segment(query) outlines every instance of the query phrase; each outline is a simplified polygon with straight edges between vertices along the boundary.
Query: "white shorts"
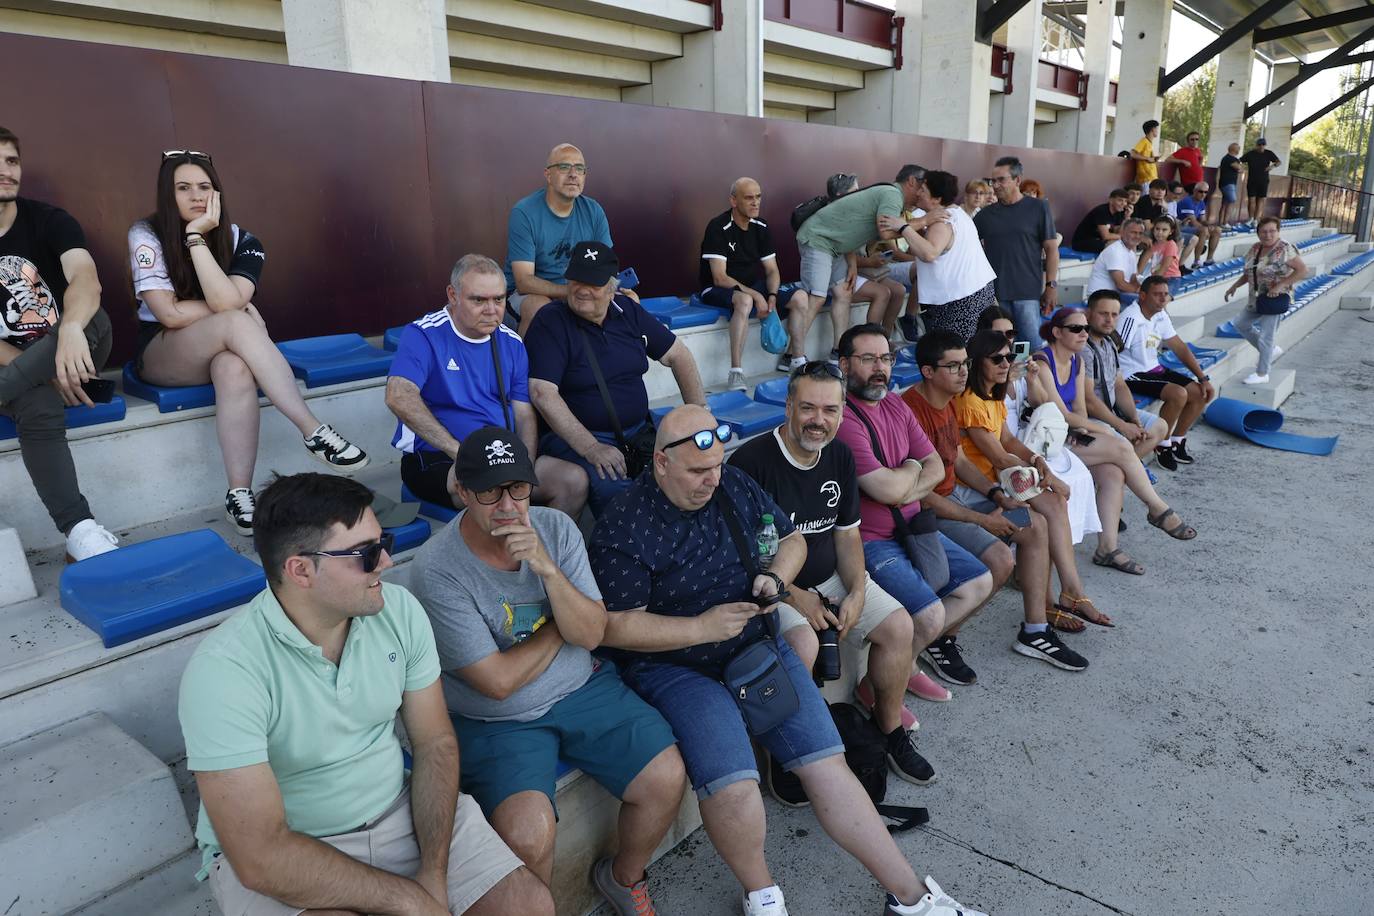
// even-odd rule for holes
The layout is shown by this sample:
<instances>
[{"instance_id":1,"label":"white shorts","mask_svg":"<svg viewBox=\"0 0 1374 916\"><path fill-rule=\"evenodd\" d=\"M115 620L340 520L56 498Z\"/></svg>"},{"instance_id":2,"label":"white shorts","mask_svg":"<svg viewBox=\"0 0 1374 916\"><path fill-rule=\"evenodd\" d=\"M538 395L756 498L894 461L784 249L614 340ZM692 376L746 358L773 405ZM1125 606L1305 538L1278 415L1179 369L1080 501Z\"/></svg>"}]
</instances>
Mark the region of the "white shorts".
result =
<instances>
[{"instance_id":1,"label":"white shorts","mask_svg":"<svg viewBox=\"0 0 1374 916\"><path fill-rule=\"evenodd\" d=\"M864 606L859 619L844 638L858 645L867 641L869 635L894 611L902 610L901 604L868 576L866 582ZM837 571L815 589L836 604L840 603L848 594ZM800 626L811 626L806 618L791 606L784 603L779 608L780 633Z\"/></svg>"}]
</instances>

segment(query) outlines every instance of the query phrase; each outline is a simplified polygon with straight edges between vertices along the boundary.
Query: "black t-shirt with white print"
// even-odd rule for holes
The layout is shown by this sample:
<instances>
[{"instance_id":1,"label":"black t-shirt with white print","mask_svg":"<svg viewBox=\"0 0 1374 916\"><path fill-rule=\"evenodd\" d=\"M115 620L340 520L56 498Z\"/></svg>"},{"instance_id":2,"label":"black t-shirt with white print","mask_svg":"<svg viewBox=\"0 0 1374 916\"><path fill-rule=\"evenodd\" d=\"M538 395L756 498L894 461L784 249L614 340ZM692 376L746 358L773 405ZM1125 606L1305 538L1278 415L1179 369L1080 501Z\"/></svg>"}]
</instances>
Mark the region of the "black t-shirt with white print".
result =
<instances>
[{"instance_id":1,"label":"black t-shirt with white print","mask_svg":"<svg viewBox=\"0 0 1374 916\"><path fill-rule=\"evenodd\" d=\"M13 225L0 239L0 294L3 298L3 309L0 313L0 339L20 349L24 349L53 330L59 322L67 281L60 259L65 252L86 247L84 234L78 222L65 210L33 200L17 198L17 217Z\"/></svg>"},{"instance_id":2,"label":"black t-shirt with white print","mask_svg":"<svg viewBox=\"0 0 1374 916\"><path fill-rule=\"evenodd\" d=\"M800 466L781 441L779 429L759 436L740 447L731 456L728 462L755 480L805 536L808 552L805 564L794 580L798 587L811 588L819 585L836 572L837 559L833 531L857 528L860 520L860 503L856 470L852 453L844 443L835 440L821 451L815 465L809 468Z\"/></svg>"},{"instance_id":3,"label":"black t-shirt with white print","mask_svg":"<svg viewBox=\"0 0 1374 916\"><path fill-rule=\"evenodd\" d=\"M763 281L762 261L775 257L775 250L767 223L759 219L750 219L747 229L742 230L733 220L733 210L728 210L709 221L703 237L699 270L699 284L703 290L715 285L710 263L713 258L726 260L726 272L728 276L749 286L758 287Z\"/></svg>"}]
</instances>

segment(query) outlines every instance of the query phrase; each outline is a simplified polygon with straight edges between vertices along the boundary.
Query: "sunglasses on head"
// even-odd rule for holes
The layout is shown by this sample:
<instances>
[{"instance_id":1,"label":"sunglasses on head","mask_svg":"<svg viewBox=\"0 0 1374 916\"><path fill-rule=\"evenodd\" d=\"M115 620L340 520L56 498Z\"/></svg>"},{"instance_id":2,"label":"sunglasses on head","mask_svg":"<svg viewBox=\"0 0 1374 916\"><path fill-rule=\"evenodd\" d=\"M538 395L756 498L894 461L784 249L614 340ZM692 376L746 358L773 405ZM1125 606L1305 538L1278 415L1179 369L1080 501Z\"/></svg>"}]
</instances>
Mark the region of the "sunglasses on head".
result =
<instances>
[{"instance_id":1,"label":"sunglasses on head","mask_svg":"<svg viewBox=\"0 0 1374 916\"><path fill-rule=\"evenodd\" d=\"M662 447L666 450L688 442L693 442L699 450L704 451L710 449L717 440L724 443L730 440L733 434L733 430L729 424L723 423L712 429L703 429L682 438L668 443Z\"/></svg>"},{"instance_id":2,"label":"sunglasses on head","mask_svg":"<svg viewBox=\"0 0 1374 916\"><path fill-rule=\"evenodd\" d=\"M359 547L346 550L324 551L313 551L305 553L306 556L314 556L340 558L360 558L362 562L362 572L369 573L375 571L379 564L383 552L390 553L394 545L394 534L384 532L378 540Z\"/></svg>"},{"instance_id":3,"label":"sunglasses on head","mask_svg":"<svg viewBox=\"0 0 1374 916\"><path fill-rule=\"evenodd\" d=\"M792 378L805 377L828 377L843 381L844 376L837 365L826 360L812 360L794 370L792 374Z\"/></svg>"},{"instance_id":4,"label":"sunglasses on head","mask_svg":"<svg viewBox=\"0 0 1374 916\"><path fill-rule=\"evenodd\" d=\"M184 156L194 158L202 159L208 162L212 162L212 158L210 154L200 151L185 149L178 149L176 150L166 150L162 152L162 161Z\"/></svg>"}]
</instances>

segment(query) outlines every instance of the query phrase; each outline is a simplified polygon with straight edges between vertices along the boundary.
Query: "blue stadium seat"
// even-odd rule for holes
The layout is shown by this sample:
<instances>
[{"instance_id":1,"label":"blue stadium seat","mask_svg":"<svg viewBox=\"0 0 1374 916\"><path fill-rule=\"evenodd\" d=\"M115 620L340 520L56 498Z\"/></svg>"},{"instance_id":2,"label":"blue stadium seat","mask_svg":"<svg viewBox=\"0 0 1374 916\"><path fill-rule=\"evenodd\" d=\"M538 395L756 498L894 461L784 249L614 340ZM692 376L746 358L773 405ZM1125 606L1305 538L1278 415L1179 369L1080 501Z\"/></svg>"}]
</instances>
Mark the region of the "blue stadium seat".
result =
<instances>
[{"instance_id":1,"label":"blue stadium seat","mask_svg":"<svg viewBox=\"0 0 1374 916\"><path fill-rule=\"evenodd\" d=\"M218 534L208 529L200 529L127 546L71 565L63 571L60 581L60 606L98 634L107 649L245 603L266 586L262 567L232 550Z\"/></svg>"},{"instance_id":2,"label":"blue stadium seat","mask_svg":"<svg viewBox=\"0 0 1374 916\"><path fill-rule=\"evenodd\" d=\"M670 329L675 330L692 327L712 325L723 316L721 310L700 305L692 305L685 303L678 297L653 297L642 299L640 304Z\"/></svg>"},{"instance_id":3,"label":"blue stadium seat","mask_svg":"<svg viewBox=\"0 0 1374 916\"><path fill-rule=\"evenodd\" d=\"M1217 349L1199 347L1189 342L1188 346L1203 369L1207 370L1218 362L1226 355L1226 351ZM1185 371L1182 363L1171 350L1160 346L1159 353L1159 360L1161 365L1168 369L1179 372Z\"/></svg>"},{"instance_id":4,"label":"blue stadium seat","mask_svg":"<svg viewBox=\"0 0 1374 916\"><path fill-rule=\"evenodd\" d=\"M423 518L417 518L407 524L383 529L387 533L392 534L395 538L393 551L397 553L417 547L424 543L431 535L430 523Z\"/></svg>"},{"instance_id":5,"label":"blue stadium seat","mask_svg":"<svg viewBox=\"0 0 1374 916\"><path fill-rule=\"evenodd\" d=\"M1243 337L1235 327L1232 321L1228 319L1227 321L1217 326L1216 331L1214 336L1221 338L1231 338L1238 339Z\"/></svg>"},{"instance_id":6,"label":"blue stadium seat","mask_svg":"<svg viewBox=\"0 0 1374 916\"><path fill-rule=\"evenodd\" d=\"M361 335L353 333L299 339L278 344L278 348L286 359L296 377L304 381L307 388L311 388L386 375L393 356L391 352L369 345Z\"/></svg>"},{"instance_id":7,"label":"blue stadium seat","mask_svg":"<svg viewBox=\"0 0 1374 916\"><path fill-rule=\"evenodd\" d=\"M209 406L215 403L214 387L209 384L193 386L169 387L156 386L144 381L137 376L132 362L125 364L123 369L122 386L124 393L156 404L159 411L164 413Z\"/></svg>"},{"instance_id":8,"label":"blue stadium seat","mask_svg":"<svg viewBox=\"0 0 1374 916\"><path fill-rule=\"evenodd\" d=\"M406 326L406 324L388 329L384 332L383 339L383 349L393 352L398 349L400 337Z\"/></svg>"},{"instance_id":9,"label":"blue stadium seat","mask_svg":"<svg viewBox=\"0 0 1374 916\"><path fill-rule=\"evenodd\" d=\"M446 523L457 515L457 510L420 499L403 483L401 489L401 502L418 502L420 506L419 512L425 516Z\"/></svg>"},{"instance_id":10,"label":"blue stadium seat","mask_svg":"<svg viewBox=\"0 0 1374 916\"><path fill-rule=\"evenodd\" d=\"M70 429L121 420L126 416L126 404L123 398L115 395L109 403L101 404L97 403L93 407L79 406L65 408L66 427ZM0 416L0 440L17 437L17 430L13 421L9 417Z\"/></svg>"},{"instance_id":11,"label":"blue stadium seat","mask_svg":"<svg viewBox=\"0 0 1374 916\"><path fill-rule=\"evenodd\" d=\"M780 406L753 401L743 392L731 390L707 396L707 407L717 419L730 424L738 437L747 438L773 428L784 420L784 411Z\"/></svg>"},{"instance_id":12,"label":"blue stadium seat","mask_svg":"<svg viewBox=\"0 0 1374 916\"><path fill-rule=\"evenodd\" d=\"M1147 409L1154 399L1146 395L1134 395L1133 398L1134 403L1137 409Z\"/></svg>"},{"instance_id":13,"label":"blue stadium seat","mask_svg":"<svg viewBox=\"0 0 1374 916\"><path fill-rule=\"evenodd\" d=\"M767 380L756 385L752 398L757 402L779 406L784 406L786 402L787 387L789 382L788 376Z\"/></svg>"},{"instance_id":14,"label":"blue stadium seat","mask_svg":"<svg viewBox=\"0 0 1374 916\"><path fill-rule=\"evenodd\" d=\"M920 369L915 363L905 363L897 362L892 368L890 377L891 381L891 387L898 388L905 388L915 384L921 380L922 376Z\"/></svg>"}]
</instances>

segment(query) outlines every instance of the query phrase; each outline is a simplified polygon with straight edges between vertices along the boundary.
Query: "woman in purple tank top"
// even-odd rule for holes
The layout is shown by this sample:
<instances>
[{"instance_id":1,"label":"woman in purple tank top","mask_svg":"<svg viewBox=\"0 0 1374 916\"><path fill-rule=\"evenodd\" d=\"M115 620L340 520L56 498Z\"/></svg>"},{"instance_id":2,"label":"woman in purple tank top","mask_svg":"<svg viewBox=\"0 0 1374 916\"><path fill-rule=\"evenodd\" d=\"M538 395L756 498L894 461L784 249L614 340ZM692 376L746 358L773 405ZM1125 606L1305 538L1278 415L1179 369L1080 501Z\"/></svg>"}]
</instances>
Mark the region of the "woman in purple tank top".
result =
<instances>
[{"instance_id":1,"label":"woman in purple tank top","mask_svg":"<svg viewBox=\"0 0 1374 916\"><path fill-rule=\"evenodd\" d=\"M1144 574L1144 567L1118 546L1119 524L1125 486L1147 506L1149 523L1168 532L1178 526L1176 539L1188 540L1196 536L1195 529L1182 525L1181 520L1159 496L1150 483L1144 467L1133 451L1129 442L1106 425L1090 418L1086 406L1087 397L1096 397L1087 381L1081 354L1088 340L1088 321L1084 309L1064 306L1039 330L1048 345L1033 356L1047 364L1052 385L1051 396L1064 415L1070 428L1068 442L1072 450L1090 470L1096 485L1098 511L1102 526L1093 560L1094 564L1136 575Z\"/></svg>"}]
</instances>

